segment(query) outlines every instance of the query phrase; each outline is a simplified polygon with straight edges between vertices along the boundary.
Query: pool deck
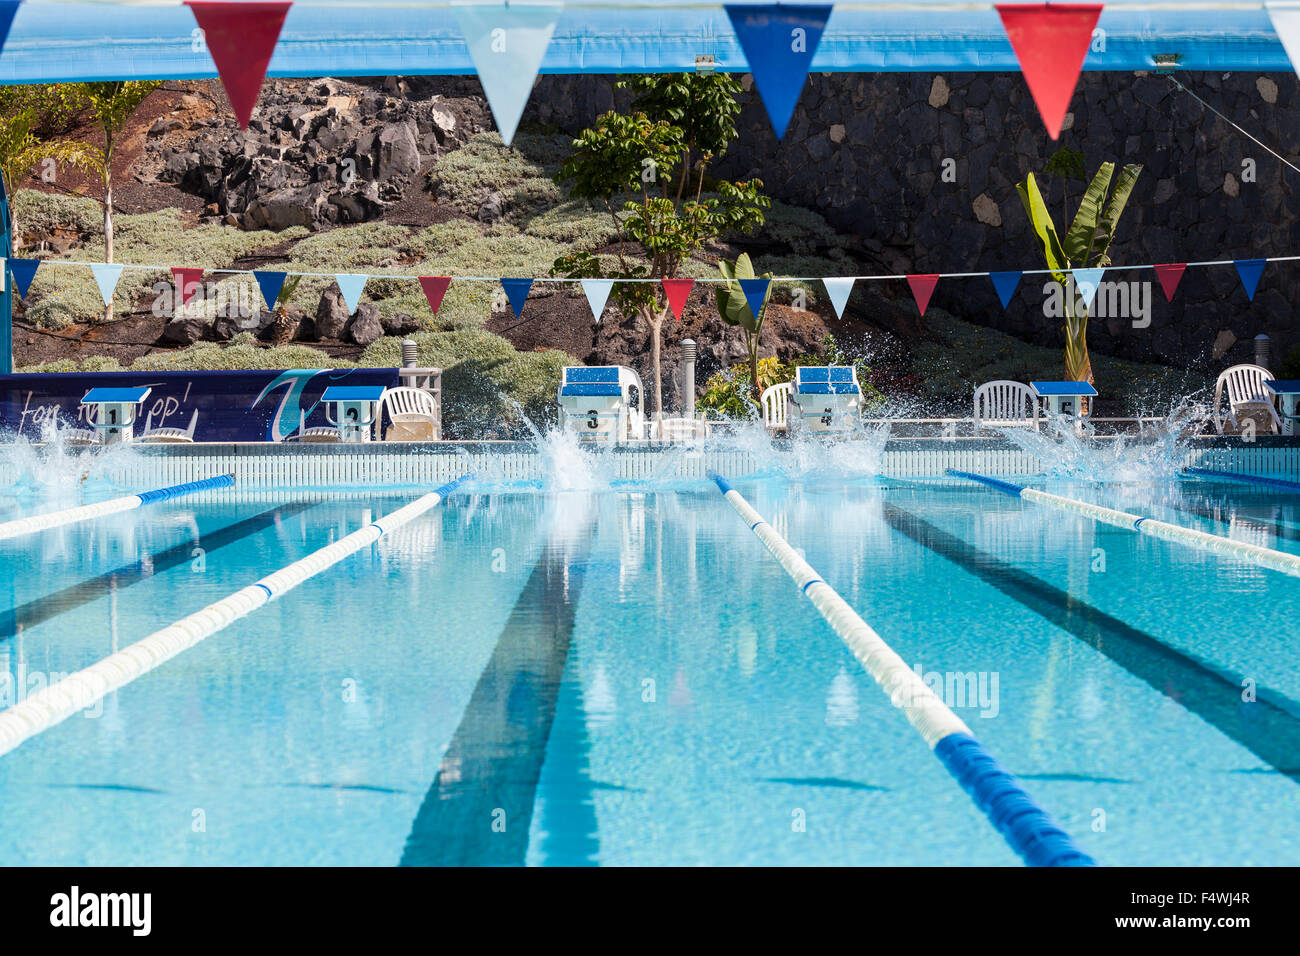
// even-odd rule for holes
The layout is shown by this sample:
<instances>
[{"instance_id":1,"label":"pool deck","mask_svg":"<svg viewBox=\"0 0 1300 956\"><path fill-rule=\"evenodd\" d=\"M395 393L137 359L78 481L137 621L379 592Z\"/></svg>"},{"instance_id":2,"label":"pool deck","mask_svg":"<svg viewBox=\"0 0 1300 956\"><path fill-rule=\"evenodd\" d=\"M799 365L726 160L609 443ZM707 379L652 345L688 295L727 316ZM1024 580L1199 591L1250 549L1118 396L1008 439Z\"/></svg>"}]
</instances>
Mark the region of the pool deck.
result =
<instances>
[{"instance_id":1,"label":"pool deck","mask_svg":"<svg viewBox=\"0 0 1300 956\"><path fill-rule=\"evenodd\" d=\"M504 483L538 481L552 475L553 468L535 443L519 441L447 441L432 443L311 444L229 443L172 445L140 444L104 463L111 481L132 487L165 486L225 473L235 474L237 486L247 489L363 485L435 485L468 473ZM781 472L757 447L736 448L724 439L698 443L644 442L592 447L601 478L628 481L702 479L712 470L737 478ZM1002 477L1042 474L1042 460L1003 438L953 438L891 438L884 444L878 473L885 477L910 478L943 477L949 468ZM1200 467L1300 481L1300 437L1258 436L1254 442L1218 436L1191 439L1181 445L1183 467Z\"/></svg>"}]
</instances>

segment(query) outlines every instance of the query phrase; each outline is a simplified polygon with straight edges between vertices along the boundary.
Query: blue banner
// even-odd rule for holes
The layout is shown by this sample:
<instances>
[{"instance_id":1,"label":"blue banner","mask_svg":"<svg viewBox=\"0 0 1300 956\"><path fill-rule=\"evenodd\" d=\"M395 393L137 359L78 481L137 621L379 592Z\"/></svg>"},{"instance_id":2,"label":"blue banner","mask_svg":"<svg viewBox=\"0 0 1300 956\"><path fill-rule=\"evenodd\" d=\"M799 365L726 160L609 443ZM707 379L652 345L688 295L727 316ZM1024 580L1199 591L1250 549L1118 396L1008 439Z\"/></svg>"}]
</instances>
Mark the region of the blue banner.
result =
<instances>
[{"instance_id":1,"label":"blue banner","mask_svg":"<svg viewBox=\"0 0 1300 956\"><path fill-rule=\"evenodd\" d=\"M362 369L72 373L0 375L0 441L13 441L18 434L32 441L41 441L46 424L56 420L61 427L88 428L88 411L80 405L82 397L93 387L149 387L152 391L140 411L135 431L137 438L148 428L176 428L190 434L195 442L280 442L298 433L300 427L328 426L320 396L330 385L400 385L396 368L368 368Z\"/></svg>"}]
</instances>

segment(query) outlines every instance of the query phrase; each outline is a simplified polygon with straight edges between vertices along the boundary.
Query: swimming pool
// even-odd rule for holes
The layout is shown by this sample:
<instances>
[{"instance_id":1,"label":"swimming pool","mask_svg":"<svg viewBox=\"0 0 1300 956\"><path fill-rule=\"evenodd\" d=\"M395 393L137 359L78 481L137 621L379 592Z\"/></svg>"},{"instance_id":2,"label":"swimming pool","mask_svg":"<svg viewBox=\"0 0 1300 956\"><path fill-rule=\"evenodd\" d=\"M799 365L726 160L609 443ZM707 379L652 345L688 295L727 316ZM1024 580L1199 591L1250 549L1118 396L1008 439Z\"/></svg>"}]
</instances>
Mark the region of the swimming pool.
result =
<instances>
[{"instance_id":1,"label":"swimming pool","mask_svg":"<svg viewBox=\"0 0 1300 956\"><path fill-rule=\"evenodd\" d=\"M569 491L482 480L463 485L441 505L0 759L0 864L506 865L763 864L1016 865L1021 862L709 481L628 481ZM886 479L808 474L737 480L737 489L946 701L1084 851L1103 864L1300 864L1300 762L1299 583L1292 577L1043 509L951 478ZM351 489L212 493L1 544L0 671L6 706L404 505L421 489ZM1287 494L1200 479L1109 484L1038 480L1038 487L1300 554L1300 509Z\"/></svg>"}]
</instances>

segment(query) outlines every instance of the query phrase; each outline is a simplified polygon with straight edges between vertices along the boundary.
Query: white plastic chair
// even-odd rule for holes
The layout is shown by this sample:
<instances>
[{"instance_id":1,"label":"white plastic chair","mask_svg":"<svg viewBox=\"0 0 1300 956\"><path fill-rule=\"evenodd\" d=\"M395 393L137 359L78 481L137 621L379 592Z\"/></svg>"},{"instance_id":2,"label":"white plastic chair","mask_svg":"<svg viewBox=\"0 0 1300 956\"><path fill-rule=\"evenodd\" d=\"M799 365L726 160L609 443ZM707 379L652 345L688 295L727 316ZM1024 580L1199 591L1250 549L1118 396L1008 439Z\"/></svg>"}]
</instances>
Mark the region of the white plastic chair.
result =
<instances>
[{"instance_id":1,"label":"white plastic chair","mask_svg":"<svg viewBox=\"0 0 1300 956\"><path fill-rule=\"evenodd\" d=\"M999 380L982 384L976 388L974 395L974 426L977 432L982 426L995 427L1032 427L1036 432L1039 428L1040 410L1036 396L1030 386L1020 382Z\"/></svg>"},{"instance_id":2,"label":"white plastic chair","mask_svg":"<svg viewBox=\"0 0 1300 956\"><path fill-rule=\"evenodd\" d=\"M386 390L381 403L393 423L384 435L384 441L441 441L440 419L438 407L432 395L424 389L409 387L399 387Z\"/></svg>"},{"instance_id":3,"label":"white plastic chair","mask_svg":"<svg viewBox=\"0 0 1300 956\"><path fill-rule=\"evenodd\" d=\"M651 423L650 434L650 440L669 441L688 441L708 437L709 429L707 422L698 419L676 418L670 418L657 421Z\"/></svg>"},{"instance_id":4,"label":"white plastic chair","mask_svg":"<svg viewBox=\"0 0 1300 956\"><path fill-rule=\"evenodd\" d=\"M1269 370L1257 365L1244 364L1231 367L1221 373L1216 380L1213 416L1216 429L1219 434L1224 434L1225 426L1230 426L1232 433L1241 433L1243 420L1248 418L1256 421L1257 426L1275 434L1281 431L1282 423L1274 405L1272 395L1263 383L1273 378ZM1222 410L1222 399L1226 388L1228 407L1226 416Z\"/></svg>"},{"instance_id":5,"label":"white plastic chair","mask_svg":"<svg viewBox=\"0 0 1300 956\"><path fill-rule=\"evenodd\" d=\"M193 443L193 438L199 415L199 411L195 409L187 428L163 427L153 428L152 423L152 410L147 416L145 428L138 441L160 443Z\"/></svg>"},{"instance_id":6,"label":"white plastic chair","mask_svg":"<svg viewBox=\"0 0 1300 956\"><path fill-rule=\"evenodd\" d=\"M769 387L761 394L760 401L764 425L769 431L782 432L787 431L787 418L788 404L793 392L794 387L793 382L784 382Z\"/></svg>"}]
</instances>

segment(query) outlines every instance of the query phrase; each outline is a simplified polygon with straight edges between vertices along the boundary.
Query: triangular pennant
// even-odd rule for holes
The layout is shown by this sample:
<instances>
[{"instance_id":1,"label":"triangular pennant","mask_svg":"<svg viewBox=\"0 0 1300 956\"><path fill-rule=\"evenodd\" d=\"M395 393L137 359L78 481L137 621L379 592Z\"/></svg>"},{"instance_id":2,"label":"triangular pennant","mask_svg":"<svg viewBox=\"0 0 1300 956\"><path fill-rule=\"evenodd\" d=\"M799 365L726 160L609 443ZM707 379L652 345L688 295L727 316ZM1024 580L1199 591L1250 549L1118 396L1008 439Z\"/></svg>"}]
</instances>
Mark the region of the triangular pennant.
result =
<instances>
[{"instance_id":1,"label":"triangular pennant","mask_svg":"<svg viewBox=\"0 0 1300 956\"><path fill-rule=\"evenodd\" d=\"M1263 259L1249 259L1247 260L1234 260L1235 265L1244 288L1252 302L1258 283L1267 260Z\"/></svg>"},{"instance_id":2,"label":"triangular pennant","mask_svg":"<svg viewBox=\"0 0 1300 956\"><path fill-rule=\"evenodd\" d=\"M854 277L832 277L822 279L823 284L834 308L837 318L842 318L844 309L852 291L855 281Z\"/></svg>"},{"instance_id":3,"label":"triangular pennant","mask_svg":"<svg viewBox=\"0 0 1300 956\"><path fill-rule=\"evenodd\" d=\"M105 305L110 304L117 283L124 266L119 264L91 264L91 269Z\"/></svg>"},{"instance_id":4,"label":"triangular pennant","mask_svg":"<svg viewBox=\"0 0 1300 956\"><path fill-rule=\"evenodd\" d=\"M210 53L241 130L247 128L291 2L222 2L218 0L186 0L203 32L205 45Z\"/></svg>"},{"instance_id":5,"label":"triangular pennant","mask_svg":"<svg viewBox=\"0 0 1300 956\"><path fill-rule=\"evenodd\" d=\"M675 318L679 321L694 284L694 279L690 278L683 279L662 279L661 283L670 307Z\"/></svg>"},{"instance_id":6,"label":"triangular pennant","mask_svg":"<svg viewBox=\"0 0 1300 956\"><path fill-rule=\"evenodd\" d=\"M359 301L369 277L365 274L335 274L335 279L350 314L357 311Z\"/></svg>"},{"instance_id":7,"label":"triangular pennant","mask_svg":"<svg viewBox=\"0 0 1300 956\"><path fill-rule=\"evenodd\" d=\"M176 285L181 297L181 305L187 304L199 289L204 269L195 267L172 267L171 271L175 277Z\"/></svg>"},{"instance_id":8,"label":"triangular pennant","mask_svg":"<svg viewBox=\"0 0 1300 956\"><path fill-rule=\"evenodd\" d=\"M450 277L435 277L423 276L418 279L432 312L436 316L442 301L451 281Z\"/></svg>"},{"instance_id":9,"label":"triangular pennant","mask_svg":"<svg viewBox=\"0 0 1300 956\"><path fill-rule=\"evenodd\" d=\"M613 280L603 279L580 279L581 286L588 300L595 321L599 323L613 285Z\"/></svg>"},{"instance_id":10,"label":"triangular pennant","mask_svg":"<svg viewBox=\"0 0 1300 956\"><path fill-rule=\"evenodd\" d=\"M533 281L531 278L501 278L500 282L505 290L516 318L520 318L527 297Z\"/></svg>"},{"instance_id":11,"label":"triangular pennant","mask_svg":"<svg viewBox=\"0 0 1300 956\"><path fill-rule=\"evenodd\" d=\"M1291 3L1270 3L1265 4L1275 32L1280 40L1294 69L1300 70L1300 5Z\"/></svg>"},{"instance_id":12,"label":"triangular pennant","mask_svg":"<svg viewBox=\"0 0 1300 956\"><path fill-rule=\"evenodd\" d=\"M756 318L760 315L766 300L771 280L766 278L737 279L752 315Z\"/></svg>"},{"instance_id":13,"label":"triangular pennant","mask_svg":"<svg viewBox=\"0 0 1300 956\"><path fill-rule=\"evenodd\" d=\"M0 0L0 50L1 52L13 21L15 15L20 4L19 0Z\"/></svg>"},{"instance_id":14,"label":"triangular pennant","mask_svg":"<svg viewBox=\"0 0 1300 956\"><path fill-rule=\"evenodd\" d=\"M1163 291L1168 302L1172 300L1186 268L1186 263L1155 264L1154 269Z\"/></svg>"},{"instance_id":15,"label":"triangular pennant","mask_svg":"<svg viewBox=\"0 0 1300 956\"><path fill-rule=\"evenodd\" d=\"M259 287L267 307L270 309L274 309L284 284L287 274L283 272L271 271L254 271L253 275Z\"/></svg>"},{"instance_id":16,"label":"triangular pennant","mask_svg":"<svg viewBox=\"0 0 1300 956\"><path fill-rule=\"evenodd\" d=\"M921 315L924 316L926 310L932 294L940 277L938 274L918 274L907 276L907 280Z\"/></svg>"},{"instance_id":17,"label":"triangular pennant","mask_svg":"<svg viewBox=\"0 0 1300 956\"><path fill-rule=\"evenodd\" d=\"M1072 273L1078 295L1083 299L1085 311L1091 309L1093 301L1105 271L1105 268L1089 268L1085 269L1073 269Z\"/></svg>"},{"instance_id":18,"label":"triangular pennant","mask_svg":"<svg viewBox=\"0 0 1300 956\"><path fill-rule=\"evenodd\" d=\"M1019 271L1000 271L988 273L994 285L1000 300L1005 310L1017 288L1023 273Z\"/></svg>"},{"instance_id":19,"label":"triangular pennant","mask_svg":"<svg viewBox=\"0 0 1300 956\"><path fill-rule=\"evenodd\" d=\"M1091 42L1092 34L1103 8L1101 4L1045 4L997 4L996 8L1034 100L1051 138L1057 140Z\"/></svg>"},{"instance_id":20,"label":"triangular pennant","mask_svg":"<svg viewBox=\"0 0 1300 956\"><path fill-rule=\"evenodd\" d=\"M725 8L745 56L756 86L779 140L783 137L803 88L817 47L833 5L753 5L727 4Z\"/></svg>"},{"instance_id":21,"label":"triangular pennant","mask_svg":"<svg viewBox=\"0 0 1300 956\"><path fill-rule=\"evenodd\" d=\"M20 298L25 299L31 284L41 263L41 260L33 259L8 258L7 262L9 270L13 277L15 286Z\"/></svg>"},{"instance_id":22,"label":"triangular pennant","mask_svg":"<svg viewBox=\"0 0 1300 956\"><path fill-rule=\"evenodd\" d=\"M457 5L453 7L502 139L508 145L512 140L562 8L553 4Z\"/></svg>"}]
</instances>

